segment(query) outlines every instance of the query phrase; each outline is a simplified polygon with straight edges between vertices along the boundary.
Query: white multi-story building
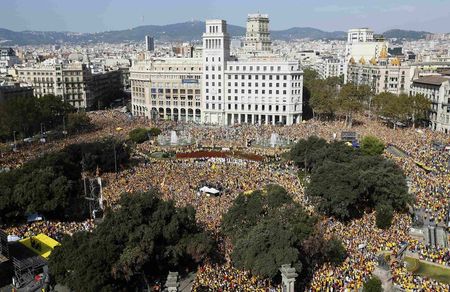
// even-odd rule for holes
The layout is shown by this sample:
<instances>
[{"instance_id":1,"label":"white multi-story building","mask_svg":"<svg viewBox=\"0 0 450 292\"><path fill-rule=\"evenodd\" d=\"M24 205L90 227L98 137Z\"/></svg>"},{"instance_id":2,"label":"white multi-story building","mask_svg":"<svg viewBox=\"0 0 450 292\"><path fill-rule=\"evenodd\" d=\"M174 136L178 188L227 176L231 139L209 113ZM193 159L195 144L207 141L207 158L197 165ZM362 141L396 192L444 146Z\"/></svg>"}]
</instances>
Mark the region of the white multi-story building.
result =
<instances>
[{"instance_id":1,"label":"white multi-story building","mask_svg":"<svg viewBox=\"0 0 450 292\"><path fill-rule=\"evenodd\" d=\"M403 93L408 95L414 71L409 64L402 64L398 58L394 58L388 59L387 50L382 50L379 59L373 58L367 62L363 59L358 62L351 60L348 65L348 73L347 82L356 84L357 85L368 85L375 94L378 94L384 92L389 92L398 95Z\"/></svg>"},{"instance_id":2,"label":"white multi-story building","mask_svg":"<svg viewBox=\"0 0 450 292\"><path fill-rule=\"evenodd\" d=\"M222 20L207 20L206 25L206 31L203 35L203 97L203 123L229 125L237 123L270 124L291 124L300 122L302 113L302 95L303 75L298 61L288 61L276 56L247 57L247 59L240 59L234 58L229 55L230 42L226 22Z\"/></svg>"},{"instance_id":3,"label":"white multi-story building","mask_svg":"<svg viewBox=\"0 0 450 292\"><path fill-rule=\"evenodd\" d=\"M135 63L130 70L133 114L151 117L158 116L165 119L194 121L208 124L229 125L242 123L257 124L287 124L300 123L302 116L302 99L303 73L297 60L289 60L267 53L238 59L230 55L230 40L227 30L227 23L223 20L207 20L206 25L206 31L203 36L202 58L166 58Z\"/></svg>"},{"instance_id":4,"label":"white multi-story building","mask_svg":"<svg viewBox=\"0 0 450 292\"><path fill-rule=\"evenodd\" d=\"M347 42L350 43L368 42L372 42L374 39L374 35L373 31L368 28L359 28L355 29L350 29L348 32L348 37Z\"/></svg>"},{"instance_id":5,"label":"white multi-story building","mask_svg":"<svg viewBox=\"0 0 450 292\"><path fill-rule=\"evenodd\" d=\"M18 80L33 87L35 96L40 97L50 94L61 97L65 101L69 103L76 108L83 109L90 109L100 105L97 100L107 95L118 94L121 88L121 72L118 70L113 70L106 72L96 74L92 74L87 64L78 63L60 64L48 66L39 65L30 67L17 67Z\"/></svg>"},{"instance_id":6,"label":"white multi-story building","mask_svg":"<svg viewBox=\"0 0 450 292\"><path fill-rule=\"evenodd\" d=\"M317 60L315 64L312 66L314 70L316 70L320 77L320 78L325 79L331 77L339 77L344 74L345 63L345 59L334 56L322 56L321 58Z\"/></svg>"},{"instance_id":7,"label":"white multi-story building","mask_svg":"<svg viewBox=\"0 0 450 292\"><path fill-rule=\"evenodd\" d=\"M430 126L433 130L450 133L450 77L442 76L431 76L425 76L414 80L411 86L411 90L410 94L422 94L428 98L432 102L430 117L431 122Z\"/></svg>"},{"instance_id":8,"label":"white multi-story building","mask_svg":"<svg viewBox=\"0 0 450 292\"><path fill-rule=\"evenodd\" d=\"M355 62L367 62L373 58L379 59L382 50L388 50L388 43L382 38L375 39L372 31L366 28L360 29L350 29L348 32L348 37L346 46L345 61L345 66L344 70L345 82L347 82L347 72L348 68L347 66L352 60Z\"/></svg>"},{"instance_id":9,"label":"white multi-story building","mask_svg":"<svg viewBox=\"0 0 450 292\"><path fill-rule=\"evenodd\" d=\"M0 74L7 74L9 68L11 68L16 64L20 63L19 59L16 55L15 51L11 48L0 48Z\"/></svg>"},{"instance_id":10,"label":"white multi-story building","mask_svg":"<svg viewBox=\"0 0 450 292\"><path fill-rule=\"evenodd\" d=\"M269 29L269 18L267 14L249 14L247 19L247 23L245 45L245 49L249 52L267 52L271 50L271 45Z\"/></svg>"}]
</instances>

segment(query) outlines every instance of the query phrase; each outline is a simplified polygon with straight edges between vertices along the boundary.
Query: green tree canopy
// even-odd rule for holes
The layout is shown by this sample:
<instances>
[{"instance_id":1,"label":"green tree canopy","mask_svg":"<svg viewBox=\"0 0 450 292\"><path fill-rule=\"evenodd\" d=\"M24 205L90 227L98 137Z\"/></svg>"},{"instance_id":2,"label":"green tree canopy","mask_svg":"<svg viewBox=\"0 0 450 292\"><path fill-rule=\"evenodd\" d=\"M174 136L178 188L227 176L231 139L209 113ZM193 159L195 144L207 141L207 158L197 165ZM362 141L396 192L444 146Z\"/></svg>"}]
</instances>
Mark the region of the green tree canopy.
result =
<instances>
[{"instance_id":1,"label":"green tree canopy","mask_svg":"<svg viewBox=\"0 0 450 292\"><path fill-rule=\"evenodd\" d=\"M365 292L381 292L383 291L382 287L382 283L380 279L376 277L373 277L364 283L363 290Z\"/></svg>"},{"instance_id":2,"label":"green tree canopy","mask_svg":"<svg viewBox=\"0 0 450 292\"><path fill-rule=\"evenodd\" d=\"M81 182L82 160L86 171L95 171L97 166L104 171L114 171L114 143L116 143L116 153L118 165L127 163L129 157L128 148L122 142L107 140L83 144L73 144L60 151L47 154L26 163L22 167L6 172L0 173L0 223L10 222L22 218L28 213L41 213L48 218L69 219L80 219L87 215L84 203L84 197L81 193Z\"/></svg>"},{"instance_id":3,"label":"green tree canopy","mask_svg":"<svg viewBox=\"0 0 450 292\"><path fill-rule=\"evenodd\" d=\"M86 113L82 112L76 112L74 113L70 113L68 114L67 123L67 128L68 132L73 133L77 133L89 130L93 128L94 126L91 122L91 120Z\"/></svg>"},{"instance_id":4,"label":"green tree canopy","mask_svg":"<svg viewBox=\"0 0 450 292\"><path fill-rule=\"evenodd\" d=\"M361 150L363 154L368 155L379 155L383 153L384 151L385 146L384 144L381 140L374 136L369 135L364 137L363 137L361 141Z\"/></svg>"},{"instance_id":5,"label":"green tree canopy","mask_svg":"<svg viewBox=\"0 0 450 292\"><path fill-rule=\"evenodd\" d=\"M138 193L122 197L119 203L120 208L107 214L103 222L91 233L81 233L63 239L61 247L57 247L50 257L49 266L50 272L57 283L61 283L76 291L114 291L134 289L147 282L149 274L155 278L165 277L169 270L184 272L188 268L202 260L213 250L213 244L209 236L196 225L195 212L192 207L182 208L176 208L172 201L167 202L159 199L154 190L144 193Z\"/></svg>"},{"instance_id":6,"label":"green tree canopy","mask_svg":"<svg viewBox=\"0 0 450 292\"><path fill-rule=\"evenodd\" d=\"M393 217L393 209L390 205L381 203L377 205L376 210L376 226L381 229L387 229L391 226Z\"/></svg>"},{"instance_id":7,"label":"green tree canopy","mask_svg":"<svg viewBox=\"0 0 450 292\"><path fill-rule=\"evenodd\" d=\"M272 278L278 274L278 270L282 264L292 264L298 272L302 272L302 267L308 270L312 268L311 261L308 261L302 247L303 243L313 234L317 220L315 217L311 217L299 204L295 203L282 187L275 185L269 185L262 191L255 191L249 195L239 195L229 210L224 216L222 224L222 232L233 241L234 246L232 254L233 263L239 268L249 270L253 273L262 276ZM303 263L307 263L309 266L304 267Z\"/></svg>"},{"instance_id":8,"label":"green tree canopy","mask_svg":"<svg viewBox=\"0 0 450 292\"><path fill-rule=\"evenodd\" d=\"M150 135L150 136L155 137L160 135L162 131L159 128L153 127L152 128L151 127L149 131Z\"/></svg>"},{"instance_id":9,"label":"green tree canopy","mask_svg":"<svg viewBox=\"0 0 450 292\"><path fill-rule=\"evenodd\" d=\"M412 196L407 192L406 178L400 169L392 162L380 156L367 156L355 155L352 159L346 162L339 162L327 160L311 174L311 179L306 191L307 195L315 200L320 211L328 215L336 217L342 220L348 220L362 215L365 210L372 209L379 204L387 204L397 211L404 211L412 201Z\"/></svg>"},{"instance_id":10,"label":"green tree canopy","mask_svg":"<svg viewBox=\"0 0 450 292\"><path fill-rule=\"evenodd\" d=\"M25 137L30 136L40 131L40 126L42 122L45 126L47 131L56 127L62 126L63 117L74 110L71 105L61 100L61 98L53 95L46 95L39 98L22 96L14 97L0 103L0 140L12 139L14 130L20 136Z\"/></svg>"},{"instance_id":11,"label":"green tree canopy","mask_svg":"<svg viewBox=\"0 0 450 292\"><path fill-rule=\"evenodd\" d=\"M370 87L363 85L364 86L359 86L349 83L342 86L341 90L337 99L337 107L340 112L345 115L347 125L351 128L353 120L353 115L361 111L366 103L371 94Z\"/></svg>"},{"instance_id":12,"label":"green tree canopy","mask_svg":"<svg viewBox=\"0 0 450 292\"><path fill-rule=\"evenodd\" d=\"M130 141L131 140L138 144L142 143L148 140L149 138L149 130L144 128L136 128L129 132Z\"/></svg>"}]
</instances>

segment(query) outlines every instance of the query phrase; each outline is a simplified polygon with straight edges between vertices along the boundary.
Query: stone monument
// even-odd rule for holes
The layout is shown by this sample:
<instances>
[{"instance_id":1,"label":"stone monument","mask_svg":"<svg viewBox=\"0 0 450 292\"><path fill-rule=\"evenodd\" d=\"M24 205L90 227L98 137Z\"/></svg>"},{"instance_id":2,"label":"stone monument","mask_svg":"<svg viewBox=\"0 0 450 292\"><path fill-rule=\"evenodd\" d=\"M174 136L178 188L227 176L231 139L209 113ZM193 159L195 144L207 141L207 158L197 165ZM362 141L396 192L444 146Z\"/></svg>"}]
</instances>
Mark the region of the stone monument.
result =
<instances>
[{"instance_id":1,"label":"stone monument","mask_svg":"<svg viewBox=\"0 0 450 292\"><path fill-rule=\"evenodd\" d=\"M294 292L295 290L295 280L298 275L295 270L295 268L291 267L291 264L286 264L281 266L280 270L282 278L282 291L285 292Z\"/></svg>"}]
</instances>

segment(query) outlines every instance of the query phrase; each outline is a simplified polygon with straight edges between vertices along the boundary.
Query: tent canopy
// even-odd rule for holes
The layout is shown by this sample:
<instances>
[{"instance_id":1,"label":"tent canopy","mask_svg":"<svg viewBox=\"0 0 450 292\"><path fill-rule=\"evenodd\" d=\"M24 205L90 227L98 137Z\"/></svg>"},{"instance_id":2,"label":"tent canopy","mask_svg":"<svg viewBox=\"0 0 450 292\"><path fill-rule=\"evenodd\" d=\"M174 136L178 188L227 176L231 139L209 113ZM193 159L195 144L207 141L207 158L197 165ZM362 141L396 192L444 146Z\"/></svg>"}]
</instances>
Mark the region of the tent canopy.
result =
<instances>
[{"instance_id":1,"label":"tent canopy","mask_svg":"<svg viewBox=\"0 0 450 292\"><path fill-rule=\"evenodd\" d=\"M219 193L220 193L220 191L214 188L206 187L208 186L202 186L204 187L200 188L200 191L206 193L214 194L215 195Z\"/></svg>"}]
</instances>

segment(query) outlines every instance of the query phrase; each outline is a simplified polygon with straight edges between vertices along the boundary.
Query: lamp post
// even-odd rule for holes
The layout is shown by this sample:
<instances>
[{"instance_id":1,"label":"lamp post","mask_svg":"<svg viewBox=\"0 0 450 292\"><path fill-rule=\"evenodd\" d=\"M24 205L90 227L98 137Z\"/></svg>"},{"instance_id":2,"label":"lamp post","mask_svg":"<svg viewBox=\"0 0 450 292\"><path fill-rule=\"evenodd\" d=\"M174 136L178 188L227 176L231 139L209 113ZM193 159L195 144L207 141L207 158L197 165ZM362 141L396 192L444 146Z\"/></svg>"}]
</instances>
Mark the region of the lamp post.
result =
<instances>
[{"instance_id":1,"label":"lamp post","mask_svg":"<svg viewBox=\"0 0 450 292\"><path fill-rule=\"evenodd\" d=\"M13 148L13 151L17 151L16 142L16 131L13 131L13 141L14 139L13 146L14 144Z\"/></svg>"}]
</instances>

